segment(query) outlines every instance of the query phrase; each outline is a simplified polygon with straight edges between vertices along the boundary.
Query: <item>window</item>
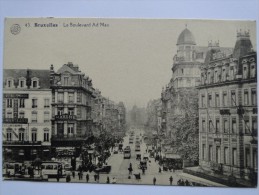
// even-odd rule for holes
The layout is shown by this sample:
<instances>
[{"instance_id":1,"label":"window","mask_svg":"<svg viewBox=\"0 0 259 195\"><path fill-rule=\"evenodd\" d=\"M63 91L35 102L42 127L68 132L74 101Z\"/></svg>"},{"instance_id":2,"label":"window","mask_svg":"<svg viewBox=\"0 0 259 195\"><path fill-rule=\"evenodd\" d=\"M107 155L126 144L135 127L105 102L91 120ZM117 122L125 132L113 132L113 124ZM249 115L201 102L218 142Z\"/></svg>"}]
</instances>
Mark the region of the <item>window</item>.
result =
<instances>
[{"instance_id":1,"label":"window","mask_svg":"<svg viewBox=\"0 0 259 195\"><path fill-rule=\"evenodd\" d=\"M228 164L229 151L228 147L225 147L224 150L224 164Z\"/></svg>"},{"instance_id":2,"label":"window","mask_svg":"<svg viewBox=\"0 0 259 195\"><path fill-rule=\"evenodd\" d=\"M212 95L210 93L208 96L208 107L211 107L212 105Z\"/></svg>"},{"instance_id":3,"label":"window","mask_svg":"<svg viewBox=\"0 0 259 195\"><path fill-rule=\"evenodd\" d=\"M220 132L220 128L219 130L220 126L220 120L218 119L216 119L216 133L219 133Z\"/></svg>"},{"instance_id":4,"label":"window","mask_svg":"<svg viewBox=\"0 0 259 195\"><path fill-rule=\"evenodd\" d=\"M206 145L204 144L202 144L202 159L205 160L205 153Z\"/></svg>"},{"instance_id":5,"label":"window","mask_svg":"<svg viewBox=\"0 0 259 195\"><path fill-rule=\"evenodd\" d=\"M20 108L24 108L25 106L25 99L19 99L19 106Z\"/></svg>"},{"instance_id":6,"label":"window","mask_svg":"<svg viewBox=\"0 0 259 195\"><path fill-rule=\"evenodd\" d=\"M202 121L202 131L205 132L206 130L206 123L204 119Z\"/></svg>"},{"instance_id":7,"label":"window","mask_svg":"<svg viewBox=\"0 0 259 195\"><path fill-rule=\"evenodd\" d=\"M235 91L231 91L231 106L236 106L236 92Z\"/></svg>"},{"instance_id":8,"label":"window","mask_svg":"<svg viewBox=\"0 0 259 195\"><path fill-rule=\"evenodd\" d=\"M50 100L47 98L45 98L44 101L44 106L45 108L50 107Z\"/></svg>"},{"instance_id":9,"label":"window","mask_svg":"<svg viewBox=\"0 0 259 195\"><path fill-rule=\"evenodd\" d=\"M64 101L64 93L58 93L58 101L59 103L63 103Z\"/></svg>"},{"instance_id":10,"label":"window","mask_svg":"<svg viewBox=\"0 0 259 195\"><path fill-rule=\"evenodd\" d=\"M257 100L256 89L252 89L251 92L251 99L252 105L257 105Z\"/></svg>"},{"instance_id":11,"label":"window","mask_svg":"<svg viewBox=\"0 0 259 195\"><path fill-rule=\"evenodd\" d=\"M258 162L257 149L254 148L253 151L253 168L256 169L257 169Z\"/></svg>"},{"instance_id":12,"label":"window","mask_svg":"<svg viewBox=\"0 0 259 195\"><path fill-rule=\"evenodd\" d=\"M7 86L8 88L12 88L13 86L13 80L14 79L11 78L7 79Z\"/></svg>"},{"instance_id":13,"label":"window","mask_svg":"<svg viewBox=\"0 0 259 195\"><path fill-rule=\"evenodd\" d=\"M226 119L224 119L223 125L224 133L228 133L229 126L228 125L228 120Z\"/></svg>"},{"instance_id":14,"label":"window","mask_svg":"<svg viewBox=\"0 0 259 195\"><path fill-rule=\"evenodd\" d=\"M222 70L222 81L225 81L226 79L226 72L224 67Z\"/></svg>"},{"instance_id":15,"label":"window","mask_svg":"<svg viewBox=\"0 0 259 195\"><path fill-rule=\"evenodd\" d=\"M245 167L247 167L247 168L251 166L250 161L251 157L250 154L250 150L249 146L245 148Z\"/></svg>"},{"instance_id":16,"label":"window","mask_svg":"<svg viewBox=\"0 0 259 195\"><path fill-rule=\"evenodd\" d=\"M74 115L74 108L68 108L68 114L70 115Z\"/></svg>"},{"instance_id":17,"label":"window","mask_svg":"<svg viewBox=\"0 0 259 195\"><path fill-rule=\"evenodd\" d=\"M32 100L32 108L37 108L37 100L38 99L34 98Z\"/></svg>"},{"instance_id":18,"label":"window","mask_svg":"<svg viewBox=\"0 0 259 195\"><path fill-rule=\"evenodd\" d=\"M82 99L82 93L81 92L77 92L77 102L80 103L81 103Z\"/></svg>"},{"instance_id":19,"label":"window","mask_svg":"<svg viewBox=\"0 0 259 195\"><path fill-rule=\"evenodd\" d=\"M69 77L64 77L64 85L67 86L68 86L68 83Z\"/></svg>"},{"instance_id":20,"label":"window","mask_svg":"<svg viewBox=\"0 0 259 195\"><path fill-rule=\"evenodd\" d=\"M70 103L74 103L74 93L68 93L68 102Z\"/></svg>"},{"instance_id":21,"label":"window","mask_svg":"<svg viewBox=\"0 0 259 195\"><path fill-rule=\"evenodd\" d=\"M32 113L32 119L31 117L32 123L35 122L33 123L37 122L37 113L38 112L34 111Z\"/></svg>"},{"instance_id":22,"label":"window","mask_svg":"<svg viewBox=\"0 0 259 195\"><path fill-rule=\"evenodd\" d=\"M8 118L12 118L12 113L13 112L9 111L8 110L6 118L7 117Z\"/></svg>"},{"instance_id":23,"label":"window","mask_svg":"<svg viewBox=\"0 0 259 195\"><path fill-rule=\"evenodd\" d=\"M12 101L13 103L12 99L7 99L7 108L12 108Z\"/></svg>"},{"instance_id":24,"label":"window","mask_svg":"<svg viewBox=\"0 0 259 195\"><path fill-rule=\"evenodd\" d=\"M201 98L201 107L206 107L205 102L205 95L202 95Z\"/></svg>"},{"instance_id":25,"label":"window","mask_svg":"<svg viewBox=\"0 0 259 195\"><path fill-rule=\"evenodd\" d=\"M50 120L50 116L49 112L44 112L44 122L49 122Z\"/></svg>"},{"instance_id":26,"label":"window","mask_svg":"<svg viewBox=\"0 0 259 195\"><path fill-rule=\"evenodd\" d=\"M232 150L232 163L235 167L237 164L237 150L238 149L234 148Z\"/></svg>"},{"instance_id":27,"label":"window","mask_svg":"<svg viewBox=\"0 0 259 195\"><path fill-rule=\"evenodd\" d=\"M38 88L38 80L32 80L32 87L34 88Z\"/></svg>"},{"instance_id":28,"label":"window","mask_svg":"<svg viewBox=\"0 0 259 195\"><path fill-rule=\"evenodd\" d=\"M23 129L19 129L19 141L24 141L24 134L25 130Z\"/></svg>"},{"instance_id":29,"label":"window","mask_svg":"<svg viewBox=\"0 0 259 195\"><path fill-rule=\"evenodd\" d=\"M207 76L208 82L209 85L211 82L211 76L209 71L208 74L208 78Z\"/></svg>"},{"instance_id":30,"label":"window","mask_svg":"<svg viewBox=\"0 0 259 195\"><path fill-rule=\"evenodd\" d=\"M33 143L34 142L38 141L37 140L37 129L32 129L32 134L31 135Z\"/></svg>"},{"instance_id":31,"label":"window","mask_svg":"<svg viewBox=\"0 0 259 195\"><path fill-rule=\"evenodd\" d=\"M67 130L68 134L74 134L74 124L68 124L68 129Z\"/></svg>"},{"instance_id":32,"label":"window","mask_svg":"<svg viewBox=\"0 0 259 195\"><path fill-rule=\"evenodd\" d=\"M209 145L209 161L212 161L213 157L213 149L212 145Z\"/></svg>"},{"instance_id":33,"label":"window","mask_svg":"<svg viewBox=\"0 0 259 195\"><path fill-rule=\"evenodd\" d=\"M215 107L220 107L220 105L219 94L217 92L215 95Z\"/></svg>"},{"instance_id":34,"label":"window","mask_svg":"<svg viewBox=\"0 0 259 195\"><path fill-rule=\"evenodd\" d=\"M211 120L209 122L209 131L210 133L213 129L213 124Z\"/></svg>"},{"instance_id":35,"label":"window","mask_svg":"<svg viewBox=\"0 0 259 195\"><path fill-rule=\"evenodd\" d=\"M252 118L252 131L254 135L257 135L257 118L255 117L256 118Z\"/></svg>"},{"instance_id":36,"label":"window","mask_svg":"<svg viewBox=\"0 0 259 195\"><path fill-rule=\"evenodd\" d=\"M237 127L236 124L237 126L236 120L234 117L232 120L232 133L237 133Z\"/></svg>"},{"instance_id":37,"label":"window","mask_svg":"<svg viewBox=\"0 0 259 195\"><path fill-rule=\"evenodd\" d=\"M229 72L230 74L229 77L230 75L229 79L232 80L234 79L234 67L232 66L230 66L230 71Z\"/></svg>"},{"instance_id":38,"label":"window","mask_svg":"<svg viewBox=\"0 0 259 195\"><path fill-rule=\"evenodd\" d=\"M248 74L247 65L244 65L243 68L243 79L247 79L248 78Z\"/></svg>"},{"instance_id":39,"label":"window","mask_svg":"<svg viewBox=\"0 0 259 195\"><path fill-rule=\"evenodd\" d=\"M20 80L20 87L23 88L24 88L25 84L25 81L24 80Z\"/></svg>"},{"instance_id":40,"label":"window","mask_svg":"<svg viewBox=\"0 0 259 195\"><path fill-rule=\"evenodd\" d=\"M223 106L227 106L227 92L223 92Z\"/></svg>"},{"instance_id":41,"label":"window","mask_svg":"<svg viewBox=\"0 0 259 195\"><path fill-rule=\"evenodd\" d=\"M219 71L215 70L214 75L214 81L217 82L218 82L218 72Z\"/></svg>"},{"instance_id":42,"label":"window","mask_svg":"<svg viewBox=\"0 0 259 195\"><path fill-rule=\"evenodd\" d=\"M25 116L25 115L24 111L20 111L19 114L19 118L24 118Z\"/></svg>"},{"instance_id":43,"label":"window","mask_svg":"<svg viewBox=\"0 0 259 195\"><path fill-rule=\"evenodd\" d=\"M64 111L64 109L62 108L58 108L57 113L59 115L63 115Z\"/></svg>"},{"instance_id":44,"label":"window","mask_svg":"<svg viewBox=\"0 0 259 195\"><path fill-rule=\"evenodd\" d=\"M217 163L221 163L221 153L220 146L216 146L216 161Z\"/></svg>"},{"instance_id":45,"label":"window","mask_svg":"<svg viewBox=\"0 0 259 195\"><path fill-rule=\"evenodd\" d=\"M44 142L48 142L49 140L49 130L48 129L44 129L44 140L43 138Z\"/></svg>"},{"instance_id":46,"label":"window","mask_svg":"<svg viewBox=\"0 0 259 195\"><path fill-rule=\"evenodd\" d=\"M255 76L255 72L256 74L255 68L255 64L251 64L250 67L250 75L253 79Z\"/></svg>"},{"instance_id":47,"label":"window","mask_svg":"<svg viewBox=\"0 0 259 195\"><path fill-rule=\"evenodd\" d=\"M12 129L8 129L7 132L7 136L6 134L7 141L12 141Z\"/></svg>"},{"instance_id":48,"label":"window","mask_svg":"<svg viewBox=\"0 0 259 195\"><path fill-rule=\"evenodd\" d=\"M245 90L244 93L244 105L248 105L249 104L248 99L248 90Z\"/></svg>"}]
</instances>

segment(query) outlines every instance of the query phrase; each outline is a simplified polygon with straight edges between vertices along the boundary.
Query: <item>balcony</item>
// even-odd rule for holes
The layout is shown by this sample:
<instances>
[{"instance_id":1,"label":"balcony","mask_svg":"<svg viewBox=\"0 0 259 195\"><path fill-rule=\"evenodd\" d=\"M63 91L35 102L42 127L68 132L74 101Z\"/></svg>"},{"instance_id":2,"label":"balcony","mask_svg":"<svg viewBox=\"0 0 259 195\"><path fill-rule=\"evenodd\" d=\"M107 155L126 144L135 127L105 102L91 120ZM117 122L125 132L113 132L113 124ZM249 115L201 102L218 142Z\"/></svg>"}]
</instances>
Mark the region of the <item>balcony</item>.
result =
<instances>
[{"instance_id":1,"label":"balcony","mask_svg":"<svg viewBox=\"0 0 259 195\"><path fill-rule=\"evenodd\" d=\"M51 140L54 141L64 141L68 140L66 141L73 140L83 140L87 139L88 136L86 135L80 135L72 134L69 134L65 135L52 135Z\"/></svg>"},{"instance_id":2,"label":"balcony","mask_svg":"<svg viewBox=\"0 0 259 195\"><path fill-rule=\"evenodd\" d=\"M61 115L55 115L55 120L76 120L77 118L77 116L75 115L63 114Z\"/></svg>"},{"instance_id":3,"label":"balcony","mask_svg":"<svg viewBox=\"0 0 259 195\"><path fill-rule=\"evenodd\" d=\"M23 124L27 124L28 122L28 118L3 118L3 123L12 123Z\"/></svg>"}]
</instances>

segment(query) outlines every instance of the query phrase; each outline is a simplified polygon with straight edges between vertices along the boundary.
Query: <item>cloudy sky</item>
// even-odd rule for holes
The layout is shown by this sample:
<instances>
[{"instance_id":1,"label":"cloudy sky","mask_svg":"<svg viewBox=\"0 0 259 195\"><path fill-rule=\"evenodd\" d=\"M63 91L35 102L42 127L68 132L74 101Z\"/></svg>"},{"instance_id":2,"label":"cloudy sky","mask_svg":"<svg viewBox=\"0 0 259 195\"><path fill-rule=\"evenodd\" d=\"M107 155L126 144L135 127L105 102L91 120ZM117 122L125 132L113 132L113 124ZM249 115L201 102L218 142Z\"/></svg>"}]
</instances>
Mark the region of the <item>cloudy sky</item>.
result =
<instances>
[{"instance_id":1,"label":"cloudy sky","mask_svg":"<svg viewBox=\"0 0 259 195\"><path fill-rule=\"evenodd\" d=\"M94 87L100 89L103 95L117 102L122 100L129 109L135 104L138 106L146 106L148 100L160 97L161 89L169 82L171 75L172 59L176 52L176 43L179 35L185 28L185 24L193 34L196 40L197 45L203 46L207 46L209 40L219 41L221 47L234 47L236 39L236 30L241 29L250 30L252 45L256 48L256 41L255 22L251 21L217 21L195 20L171 20L125 19L50 19L14 19L6 20L5 29L4 56L4 68L21 68L48 69L52 63L57 71L64 63L71 62L78 65L81 71L87 74L93 81ZM15 35L11 33L10 28L14 24L19 24L21 28L20 34ZM58 24L58 27L34 27L34 23L47 24L51 23ZM70 23L75 24L86 24L86 27L70 27ZM106 23L106 27L100 25L100 23ZM91 25L99 23L96 28Z\"/></svg>"}]
</instances>

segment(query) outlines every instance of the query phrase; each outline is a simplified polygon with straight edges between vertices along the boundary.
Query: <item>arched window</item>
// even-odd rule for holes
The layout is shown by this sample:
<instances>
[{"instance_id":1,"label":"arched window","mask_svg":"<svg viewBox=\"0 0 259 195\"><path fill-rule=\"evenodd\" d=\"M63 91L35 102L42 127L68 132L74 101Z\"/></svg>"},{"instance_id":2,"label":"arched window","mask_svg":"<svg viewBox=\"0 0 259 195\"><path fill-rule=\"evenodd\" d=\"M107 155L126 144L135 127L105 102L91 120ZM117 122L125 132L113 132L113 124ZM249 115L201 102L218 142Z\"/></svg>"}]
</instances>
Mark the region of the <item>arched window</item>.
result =
<instances>
[{"instance_id":1,"label":"arched window","mask_svg":"<svg viewBox=\"0 0 259 195\"><path fill-rule=\"evenodd\" d=\"M14 79L12 78L7 78L6 83L6 87L9 88L13 88L14 86Z\"/></svg>"},{"instance_id":2,"label":"arched window","mask_svg":"<svg viewBox=\"0 0 259 195\"><path fill-rule=\"evenodd\" d=\"M22 78L19 78L19 83L18 87L21 88L25 88L26 86L26 79L24 77L20 77Z\"/></svg>"},{"instance_id":3,"label":"arched window","mask_svg":"<svg viewBox=\"0 0 259 195\"><path fill-rule=\"evenodd\" d=\"M34 77L31 79L32 83L31 81L32 85L32 88L39 88L39 78L35 77Z\"/></svg>"}]
</instances>

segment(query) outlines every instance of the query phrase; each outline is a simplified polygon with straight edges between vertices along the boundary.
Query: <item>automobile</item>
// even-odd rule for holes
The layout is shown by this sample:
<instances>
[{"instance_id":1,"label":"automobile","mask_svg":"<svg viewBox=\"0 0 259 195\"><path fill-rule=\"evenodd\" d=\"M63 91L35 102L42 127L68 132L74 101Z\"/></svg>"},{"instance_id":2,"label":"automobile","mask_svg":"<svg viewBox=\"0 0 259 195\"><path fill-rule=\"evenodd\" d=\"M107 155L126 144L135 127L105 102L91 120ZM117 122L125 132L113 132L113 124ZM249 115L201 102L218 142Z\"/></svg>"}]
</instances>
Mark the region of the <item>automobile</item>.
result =
<instances>
[{"instance_id":1,"label":"automobile","mask_svg":"<svg viewBox=\"0 0 259 195\"><path fill-rule=\"evenodd\" d=\"M106 174L110 173L111 169L111 165L103 165L102 167L98 168L95 169L94 172L99 173L108 173Z\"/></svg>"}]
</instances>

